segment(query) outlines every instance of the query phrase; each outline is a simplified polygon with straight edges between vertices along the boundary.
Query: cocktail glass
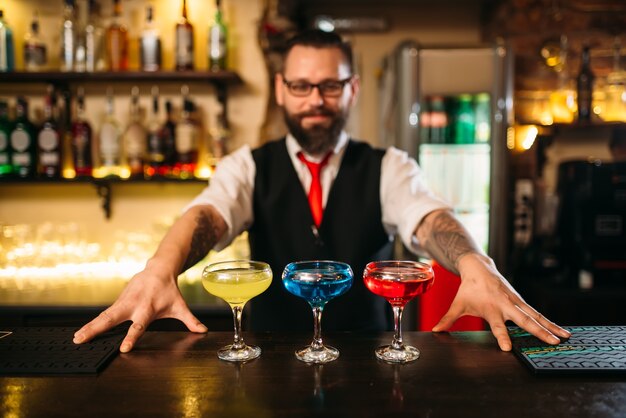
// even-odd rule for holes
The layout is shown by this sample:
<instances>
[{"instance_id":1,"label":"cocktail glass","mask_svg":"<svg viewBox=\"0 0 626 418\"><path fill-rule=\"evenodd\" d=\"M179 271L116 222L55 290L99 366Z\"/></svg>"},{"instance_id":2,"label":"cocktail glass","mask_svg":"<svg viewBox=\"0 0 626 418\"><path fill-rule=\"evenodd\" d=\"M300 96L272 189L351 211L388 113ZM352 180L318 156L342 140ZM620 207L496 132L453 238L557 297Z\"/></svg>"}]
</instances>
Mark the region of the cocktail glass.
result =
<instances>
[{"instance_id":1,"label":"cocktail glass","mask_svg":"<svg viewBox=\"0 0 626 418\"><path fill-rule=\"evenodd\" d=\"M345 293L350 289L353 281L353 272L348 264L334 261L302 261L288 264L284 269L282 277L285 288L291 293L306 300L312 308L314 320L314 335L312 343L308 346L295 352L296 358L307 363L325 363L335 360L339 357L339 352L336 348L324 345L321 336L321 320L323 308L328 301Z\"/></svg>"},{"instance_id":2,"label":"cocktail glass","mask_svg":"<svg viewBox=\"0 0 626 418\"><path fill-rule=\"evenodd\" d=\"M226 301L232 309L234 320L234 341L232 345L228 345L218 350L217 354L220 359L228 361L247 361L259 357L262 350L258 347L246 345L242 337L241 324L242 311L247 301L262 293L270 286L272 279L272 270L267 263L243 260L236 260L213 263L204 268L202 276L202 282L205 289L210 293Z\"/></svg>"},{"instance_id":3,"label":"cocktail glass","mask_svg":"<svg viewBox=\"0 0 626 418\"><path fill-rule=\"evenodd\" d=\"M394 327L395 333L391 345L382 346L375 350L376 357L388 363L406 363L419 359L420 351L415 347L403 344L401 325L402 313L405 306L410 300L426 291L432 286L434 279L432 267L428 264L412 261L379 261L367 264L363 274L364 283L371 292L383 297L391 304L394 315Z\"/></svg>"}]
</instances>

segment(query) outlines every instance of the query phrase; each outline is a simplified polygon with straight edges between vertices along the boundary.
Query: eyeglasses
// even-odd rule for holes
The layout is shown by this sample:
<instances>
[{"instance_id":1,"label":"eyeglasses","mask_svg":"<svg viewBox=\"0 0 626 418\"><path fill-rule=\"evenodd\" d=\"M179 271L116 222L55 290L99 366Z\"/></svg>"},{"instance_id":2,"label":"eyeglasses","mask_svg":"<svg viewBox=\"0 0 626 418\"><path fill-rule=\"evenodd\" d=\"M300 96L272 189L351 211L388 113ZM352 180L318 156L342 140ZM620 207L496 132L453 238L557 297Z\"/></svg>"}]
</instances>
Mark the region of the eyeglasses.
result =
<instances>
[{"instance_id":1,"label":"eyeglasses","mask_svg":"<svg viewBox=\"0 0 626 418\"><path fill-rule=\"evenodd\" d=\"M293 81L289 81L283 78L283 82L287 87L289 91L293 96L300 97L305 97L312 93L313 88L317 88L320 94L325 97L338 97L342 94L345 84L352 80L352 76L342 80L326 80L319 83L310 83L306 81L299 80Z\"/></svg>"}]
</instances>

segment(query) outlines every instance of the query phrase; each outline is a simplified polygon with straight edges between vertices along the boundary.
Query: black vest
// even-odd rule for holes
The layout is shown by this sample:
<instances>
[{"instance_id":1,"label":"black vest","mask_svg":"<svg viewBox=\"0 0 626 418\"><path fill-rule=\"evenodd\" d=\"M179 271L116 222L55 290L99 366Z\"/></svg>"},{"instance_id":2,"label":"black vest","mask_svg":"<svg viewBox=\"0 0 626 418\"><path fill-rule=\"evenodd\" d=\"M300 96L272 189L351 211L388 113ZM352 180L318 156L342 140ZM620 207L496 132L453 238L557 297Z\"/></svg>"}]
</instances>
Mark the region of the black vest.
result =
<instances>
[{"instance_id":1,"label":"black vest","mask_svg":"<svg viewBox=\"0 0 626 418\"><path fill-rule=\"evenodd\" d=\"M334 260L348 263L354 271L354 281L351 289L345 294L331 301L325 306L322 324L322 330L388 330L391 325L388 304L384 299L371 293L363 284L362 275L366 262L391 258L392 244L383 227L380 200L380 182L381 164L384 151L374 149L365 143L349 141L337 176L330 191L317 238L312 231L313 219L309 208L307 196L301 184L288 154L285 139L268 143L252 152L256 167L253 202L254 220L249 233L252 260L269 262L275 278L268 290L250 301L251 309L248 322L252 330L261 331L284 330L312 330L313 324L311 309L306 301L287 292L282 283L282 271L287 264L293 261L316 260Z\"/></svg>"}]
</instances>

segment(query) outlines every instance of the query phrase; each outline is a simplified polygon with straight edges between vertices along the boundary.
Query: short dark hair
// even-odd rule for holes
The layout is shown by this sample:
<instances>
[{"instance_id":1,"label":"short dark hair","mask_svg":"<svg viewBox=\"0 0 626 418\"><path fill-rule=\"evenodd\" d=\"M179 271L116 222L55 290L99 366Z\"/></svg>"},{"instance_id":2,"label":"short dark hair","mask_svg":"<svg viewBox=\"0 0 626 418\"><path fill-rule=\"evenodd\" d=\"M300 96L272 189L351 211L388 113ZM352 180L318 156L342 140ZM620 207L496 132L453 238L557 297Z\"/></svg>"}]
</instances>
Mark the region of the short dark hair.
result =
<instances>
[{"instance_id":1,"label":"short dark hair","mask_svg":"<svg viewBox=\"0 0 626 418\"><path fill-rule=\"evenodd\" d=\"M283 56L283 66L286 59L292 48L296 46L303 46L317 48L337 48L342 52L351 72L353 72L353 54L351 45L343 40L339 35L334 32L328 32L317 29L308 29L298 33L288 40L287 40Z\"/></svg>"}]
</instances>

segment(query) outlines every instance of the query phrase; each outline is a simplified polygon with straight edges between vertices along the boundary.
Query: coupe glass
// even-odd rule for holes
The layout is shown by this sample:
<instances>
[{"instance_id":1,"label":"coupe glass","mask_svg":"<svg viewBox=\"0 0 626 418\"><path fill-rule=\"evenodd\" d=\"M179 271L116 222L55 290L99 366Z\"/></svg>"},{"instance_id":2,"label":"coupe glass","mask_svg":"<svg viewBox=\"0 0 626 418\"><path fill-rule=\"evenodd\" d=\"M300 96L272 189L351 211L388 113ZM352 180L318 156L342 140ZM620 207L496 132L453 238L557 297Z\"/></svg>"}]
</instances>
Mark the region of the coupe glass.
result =
<instances>
[{"instance_id":1,"label":"coupe glass","mask_svg":"<svg viewBox=\"0 0 626 418\"><path fill-rule=\"evenodd\" d=\"M432 267L428 264L412 261L380 261L367 264L363 274L364 283L371 292L383 297L391 304L394 315L394 325L395 333L391 345L382 346L375 350L376 357L388 363L404 363L413 361L419 358L420 353L417 348L403 344L401 326L402 313L405 305L416 296L425 292L432 286L434 279Z\"/></svg>"},{"instance_id":2,"label":"coupe glass","mask_svg":"<svg viewBox=\"0 0 626 418\"><path fill-rule=\"evenodd\" d=\"M247 301L262 293L270 286L272 279L272 270L267 263L243 260L236 260L213 263L204 268L202 276L202 282L205 289L210 293L226 301L231 307L234 318L234 343L220 349L217 354L220 359L228 361L247 361L259 357L262 350L258 347L245 345L241 332L241 320L243 308Z\"/></svg>"},{"instance_id":3,"label":"coupe glass","mask_svg":"<svg viewBox=\"0 0 626 418\"><path fill-rule=\"evenodd\" d=\"M284 285L289 292L306 300L312 308L314 320L314 335L312 343L308 346L295 352L296 357L300 360L307 363L325 363L335 360L339 357L339 351L335 348L323 344L321 333L321 320L323 308L328 301L345 293L350 289L353 281L353 272L348 264L334 261L302 261L288 264L284 269L282 277Z\"/></svg>"}]
</instances>

